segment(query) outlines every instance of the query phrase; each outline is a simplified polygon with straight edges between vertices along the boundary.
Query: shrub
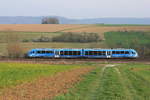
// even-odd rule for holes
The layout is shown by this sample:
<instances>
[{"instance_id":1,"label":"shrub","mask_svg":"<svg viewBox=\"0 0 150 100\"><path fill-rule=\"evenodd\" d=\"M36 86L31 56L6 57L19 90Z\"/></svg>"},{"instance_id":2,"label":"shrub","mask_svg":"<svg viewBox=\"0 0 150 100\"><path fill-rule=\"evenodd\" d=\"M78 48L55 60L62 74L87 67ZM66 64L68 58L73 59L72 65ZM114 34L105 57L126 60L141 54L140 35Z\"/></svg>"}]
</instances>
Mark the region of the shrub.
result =
<instances>
[{"instance_id":1,"label":"shrub","mask_svg":"<svg viewBox=\"0 0 150 100\"><path fill-rule=\"evenodd\" d=\"M6 34L6 40L7 46L6 50L7 48L8 57L13 58L23 57L24 56L23 51L24 51L20 43L19 39L19 35L15 32L11 31L7 31Z\"/></svg>"},{"instance_id":2,"label":"shrub","mask_svg":"<svg viewBox=\"0 0 150 100\"><path fill-rule=\"evenodd\" d=\"M52 17L46 17L42 19L42 24L59 24L59 22L58 18Z\"/></svg>"},{"instance_id":3,"label":"shrub","mask_svg":"<svg viewBox=\"0 0 150 100\"><path fill-rule=\"evenodd\" d=\"M96 33L84 33L86 32L82 33L75 33L67 32L69 33L64 33L58 36L52 38L52 41L55 42L77 42L84 43L93 42L97 42L101 41L100 36Z\"/></svg>"}]
</instances>

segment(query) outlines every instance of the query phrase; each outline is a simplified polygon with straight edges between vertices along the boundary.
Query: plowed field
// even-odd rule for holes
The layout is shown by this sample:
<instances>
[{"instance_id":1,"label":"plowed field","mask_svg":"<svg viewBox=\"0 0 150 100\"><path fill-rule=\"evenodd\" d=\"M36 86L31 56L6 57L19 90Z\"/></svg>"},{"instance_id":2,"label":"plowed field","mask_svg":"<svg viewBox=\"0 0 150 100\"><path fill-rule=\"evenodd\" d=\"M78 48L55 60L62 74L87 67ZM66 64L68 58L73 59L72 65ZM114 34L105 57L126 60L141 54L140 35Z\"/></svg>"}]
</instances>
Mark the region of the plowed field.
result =
<instances>
[{"instance_id":1,"label":"plowed field","mask_svg":"<svg viewBox=\"0 0 150 100\"><path fill-rule=\"evenodd\" d=\"M51 25L50 23L50 25L46 24L42 25L44 24L1 24L0 27L0 31L12 30L15 31L31 32L92 32L101 33L111 31L120 31L122 30L127 31L125 30L130 31L150 31L150 26L106 26L90 25L78 25L74 24L76 25L64 24L57 24L59 25L55 24Z\"/></svg>"},{"instance_id":2,"label":"plowed field","mask_svg":"<svg viewBox=\"0 0 150 100\"><path fill-rule=\"evenodd\" d=\"M73 69L73 70L60 73L59 73L56 75L49 77L42 78L34 82L30 83L28 83L16 86L17 87L6 89L0 96L0 100L48 100L61 93L66 93L68 88L72 87L73 85L74 84L80 80L81 80L81 78L80 76L85 74L94 68L90 67L88 68L83 68Z\"/></svg>"},{"instance_id":3,"label":"plowed field","mask_svg":"<svg viewBox=\"0 0 150 100\"><path fill-rule=\"evenodd\" d=\"M41 24L1 24L0 27L0 31L8 31L9 30L14 31L29 32L57 32L65 30L75 29L78 28L76 29L89 26L90 25L68 25L62 24L64 25L59 25L55 24L53 25L43 24L45 25Z\"/></svg>"}]
</instances>

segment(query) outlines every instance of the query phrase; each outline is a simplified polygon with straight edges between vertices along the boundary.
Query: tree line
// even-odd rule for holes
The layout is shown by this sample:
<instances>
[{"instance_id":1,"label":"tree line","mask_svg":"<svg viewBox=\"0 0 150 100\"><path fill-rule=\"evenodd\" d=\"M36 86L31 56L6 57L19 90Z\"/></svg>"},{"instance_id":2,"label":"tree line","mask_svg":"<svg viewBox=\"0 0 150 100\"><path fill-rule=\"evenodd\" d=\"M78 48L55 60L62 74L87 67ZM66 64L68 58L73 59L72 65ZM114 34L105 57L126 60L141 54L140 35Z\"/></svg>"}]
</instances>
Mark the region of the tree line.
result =
<instances>
[{"instance_id":1,"label":"tree line","mask_svg":"<svg viewBox=\"0 0 150 100\"><path fill-rule=\"evenodd\" d=\"M85 33L87 32L80 33L76 33L68 32L66 33L62 33L61 35L50 38L50 37L41 36L40 38L34 39L33 38L32 42L71 42L86 43L93 42L97 42L101 41L101 39L98 33Z\"/></svg>"},{"instance_id":2,"label":"tree line","mask_svg":"<svg viewBox=\"0 0 150 100\"><path fill-rule=\"evenodd\" d=\"M59 24L59 19L55 17L46 17L44 18L43 18L41 23L44 24Z\"/></svg>"}]
</instances>

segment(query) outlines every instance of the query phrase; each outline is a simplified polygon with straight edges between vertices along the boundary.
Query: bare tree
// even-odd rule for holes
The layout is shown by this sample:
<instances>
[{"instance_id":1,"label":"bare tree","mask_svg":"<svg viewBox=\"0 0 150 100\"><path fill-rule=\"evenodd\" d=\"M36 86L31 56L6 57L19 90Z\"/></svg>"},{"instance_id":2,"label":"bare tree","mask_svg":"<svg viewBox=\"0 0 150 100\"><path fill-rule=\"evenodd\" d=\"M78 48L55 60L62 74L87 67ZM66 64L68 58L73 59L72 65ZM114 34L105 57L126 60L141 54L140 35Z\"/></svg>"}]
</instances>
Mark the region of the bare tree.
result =
<instances>
[{"instance_id":1,"label":"bare tree","mask_svg":"<svg viewBox=\"0 0 150 100\"><path fill-rule=\"evenodd\" d=\"M7 49L8 57L15 58L22 57L23 55L23 49L20 43L19 39L19 35L17 33L10 30L8 30L4 33L6 33L6 35Z\"/></svg>"},{"instance_id":2,"label":"bare tree","mask_svg":"<svg viewBox=\"0 0 150 100\"><path fill-rule=\"evenodd\" d=\"M52 17L46 17L42 19L42 24L59 24L59 22L58 18Z\"/></svg>"}]
</instances>

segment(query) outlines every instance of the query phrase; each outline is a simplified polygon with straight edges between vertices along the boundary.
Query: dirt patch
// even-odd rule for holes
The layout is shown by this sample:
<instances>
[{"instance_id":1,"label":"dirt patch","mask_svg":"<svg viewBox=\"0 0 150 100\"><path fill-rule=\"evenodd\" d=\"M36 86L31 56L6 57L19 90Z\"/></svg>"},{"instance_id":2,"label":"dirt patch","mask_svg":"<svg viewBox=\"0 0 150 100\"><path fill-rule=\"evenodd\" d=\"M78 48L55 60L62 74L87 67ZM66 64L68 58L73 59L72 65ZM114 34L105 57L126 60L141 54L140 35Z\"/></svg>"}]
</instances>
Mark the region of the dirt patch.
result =
<instances>
[{"instance_id":1,"label":"dirt patch","mask_svg":"<svg viewBox=\"0 0 150 100\"><path fill-rule=\"evenodd\" d=\"M76 83L81 80L81 75L83 75L87 73L93 69L92 67L88 67L84 68L81 68L75 69L68 71L59 73L53 76L47 77L42 78L30 83L28 83L22 84L12 88L6 89L4 90L2 94L0 94L0 100L39 100L52 99L53 97L58 95L62 93L66 93L68 88L70 88Z\"/></svg>"}]
</instances>

